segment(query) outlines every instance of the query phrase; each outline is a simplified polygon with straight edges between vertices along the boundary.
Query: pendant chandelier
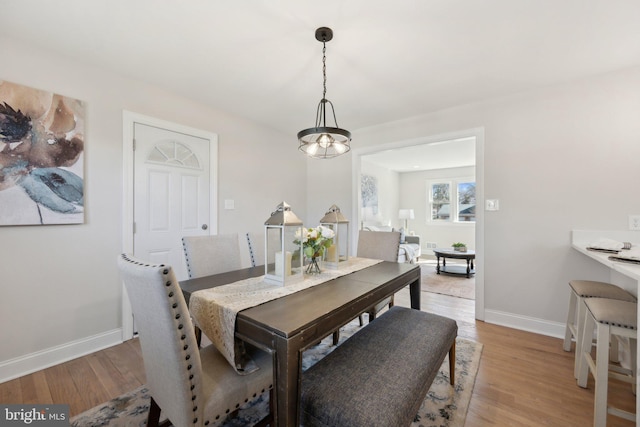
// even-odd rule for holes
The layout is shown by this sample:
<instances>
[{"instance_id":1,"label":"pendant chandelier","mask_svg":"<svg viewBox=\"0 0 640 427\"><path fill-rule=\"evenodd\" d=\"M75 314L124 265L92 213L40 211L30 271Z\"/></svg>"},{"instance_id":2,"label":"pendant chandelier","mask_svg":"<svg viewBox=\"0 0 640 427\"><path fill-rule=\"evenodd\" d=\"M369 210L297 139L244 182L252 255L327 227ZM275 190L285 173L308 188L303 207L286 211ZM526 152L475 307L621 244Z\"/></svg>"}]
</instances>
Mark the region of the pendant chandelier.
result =
<instances>
[{"instance_id":1,"label":"pendant chandelier","mask_svg":"<svg viewBox=\"0 0 640 427\"><path fill-rule=\"evenodd\" d=\"M335 111L332 103L326 97L326 42L330 41L333 37L333 33L331 29L326 27L316 29L315 38L323 44L323 97L318 105L317 110L315 127L310 128L300 131L297 135L299 142L299 149L310 157L317 158L332 158L348 152L350 149L351 133L344 129L338 127ZM335 126L331 127L326 125L327 104L330 106Z\"/></svg>"}]
</instances>

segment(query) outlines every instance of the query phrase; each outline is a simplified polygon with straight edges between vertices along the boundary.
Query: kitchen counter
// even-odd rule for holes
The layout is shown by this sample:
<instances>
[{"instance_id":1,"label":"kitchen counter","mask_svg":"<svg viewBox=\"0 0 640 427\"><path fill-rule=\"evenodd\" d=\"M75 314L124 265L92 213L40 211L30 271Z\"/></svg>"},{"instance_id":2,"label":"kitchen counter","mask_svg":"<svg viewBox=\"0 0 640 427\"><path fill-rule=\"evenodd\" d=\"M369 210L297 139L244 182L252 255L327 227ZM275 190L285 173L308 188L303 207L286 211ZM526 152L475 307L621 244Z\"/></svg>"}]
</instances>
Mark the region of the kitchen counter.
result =
<instances>
[{"instance_id":1,"label":"kitchen counter","mask_svg":"<svg viewBox=\"0 0 640 427\"><path fill-rule=\"evenodd\" d=\"M615 230L611 231L583 230L572 230L571 242L574 249L594 260L610 268L612 278L611 283L619 285L616 281L616 275L622 275L627 281L627 283L634 283L632 287L622 286L637 297L640 293L640 265L618 261L613 261L609 259L610 254L601 252L586 250L587 246L591 243L603 238L612 239L621 242L631 242L633 246L640 246L640 231ZM640 375L636 372L636 389L640 390ZM636 408L640 408L640 393L636 394ZM640 411L636 410L636 425L640 425ZM637 366L640 366L640 347L637 352ZM638 312L638 325L640 325L640 310Z\"/></svg>"}]
</instances>

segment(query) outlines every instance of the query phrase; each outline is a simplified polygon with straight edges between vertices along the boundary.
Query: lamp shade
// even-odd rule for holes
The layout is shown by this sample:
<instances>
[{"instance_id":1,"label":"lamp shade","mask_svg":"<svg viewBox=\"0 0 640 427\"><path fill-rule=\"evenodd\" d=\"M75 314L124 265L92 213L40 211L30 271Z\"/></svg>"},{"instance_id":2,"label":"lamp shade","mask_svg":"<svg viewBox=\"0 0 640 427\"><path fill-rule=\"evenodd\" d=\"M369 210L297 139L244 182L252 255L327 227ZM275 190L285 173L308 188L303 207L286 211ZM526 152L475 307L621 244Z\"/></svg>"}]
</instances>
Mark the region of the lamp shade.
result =
<instances>
[{"instance_id":1,"label":"lamp shade","mask_svg":"<svg viewBox=\"0 0 640 427\"><path fill-rule=\"evenodd\" d=\"M414 219L414 210L412 209L400 209L399 212L399 219L404 220L404 230L407 231L408 227L408 220L410 219Z\"/></svg>"},{"instance_id":2,"label":"lamp shade","mask_svg":"<svg viewBox=\"0 0 640 427\"><path fill-rule=\"evenodd\" d=\"M408 219L413 219L415 218L413 209L400 209L398 218L401 219L405 220Z\"/></svg>"}]
</instances>

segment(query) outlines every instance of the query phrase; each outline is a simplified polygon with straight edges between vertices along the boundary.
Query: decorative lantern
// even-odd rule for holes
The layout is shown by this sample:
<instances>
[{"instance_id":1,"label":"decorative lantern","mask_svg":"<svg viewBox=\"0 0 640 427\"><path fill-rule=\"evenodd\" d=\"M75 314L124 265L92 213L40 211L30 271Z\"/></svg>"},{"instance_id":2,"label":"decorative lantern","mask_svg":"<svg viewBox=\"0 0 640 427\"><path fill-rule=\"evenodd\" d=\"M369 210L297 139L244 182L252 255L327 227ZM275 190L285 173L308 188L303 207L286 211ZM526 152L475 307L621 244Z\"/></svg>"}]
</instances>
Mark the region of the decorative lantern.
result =
<instances>
[{"instance_id":1,"label":"decorative lantern","mask_svg":"<svg viewBox=\"0 0 640 427\"><path fill-rule=\"evenodd\" d=\"M320 221L320 225L330 228L334 231L334 240L332 245L326 249L325 256L324 265L330 268L337 268L341 262L348 261L349 237L349 221L342 214L339 207L334 204L329 209Z\"/></svg>"},{"instance_id":2,"label":"decorative lantern","mask_svg":"<svg viewBox=\"0 0 640 427\"><path fill-rule=\"evenodd\" d=\"M265 282L280 285L286 285L303 279L303 250L301 235L303 224L286 202L282 202L265 223ZM268 260L275 260L270 264Z\"/></svg>"}]
</instances>

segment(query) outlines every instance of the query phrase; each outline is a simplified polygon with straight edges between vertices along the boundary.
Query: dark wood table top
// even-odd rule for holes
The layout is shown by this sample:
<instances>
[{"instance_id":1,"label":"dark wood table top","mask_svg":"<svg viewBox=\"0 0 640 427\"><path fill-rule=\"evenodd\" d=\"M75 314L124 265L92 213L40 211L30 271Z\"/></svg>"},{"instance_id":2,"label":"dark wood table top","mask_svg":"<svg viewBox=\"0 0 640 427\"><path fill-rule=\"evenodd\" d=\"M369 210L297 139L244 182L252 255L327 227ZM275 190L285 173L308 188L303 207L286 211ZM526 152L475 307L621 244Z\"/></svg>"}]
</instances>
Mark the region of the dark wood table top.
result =
<instances>
[{"instance_id":1,"label":"dark wood table top","mask_svg":"<svg viewBox=\"0 0 640 427\"><path fill-rule=\"evenodd\" d=\"M474 250L467 249L467 252L456 251L452 249L448 248L437 248L433 250L434 254L444 257L449 258L464 259L468 259L475 258L476 254Z\"/></svg>"}]
</instances>

